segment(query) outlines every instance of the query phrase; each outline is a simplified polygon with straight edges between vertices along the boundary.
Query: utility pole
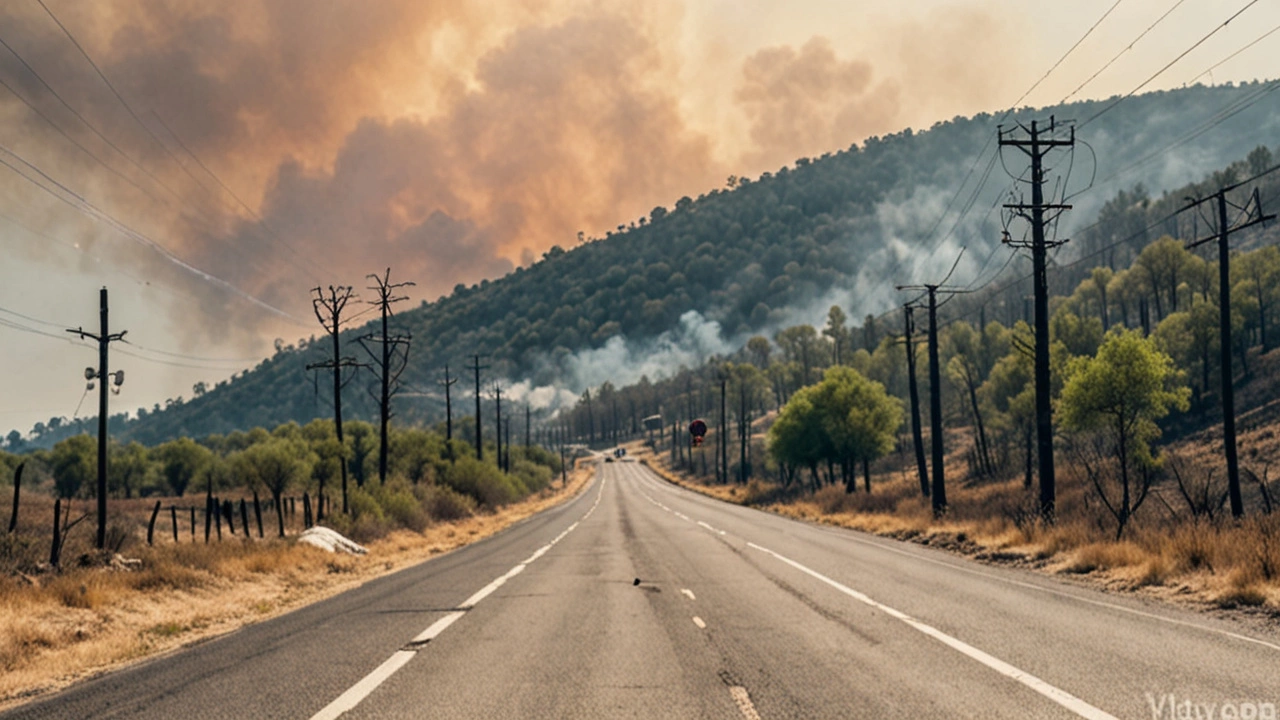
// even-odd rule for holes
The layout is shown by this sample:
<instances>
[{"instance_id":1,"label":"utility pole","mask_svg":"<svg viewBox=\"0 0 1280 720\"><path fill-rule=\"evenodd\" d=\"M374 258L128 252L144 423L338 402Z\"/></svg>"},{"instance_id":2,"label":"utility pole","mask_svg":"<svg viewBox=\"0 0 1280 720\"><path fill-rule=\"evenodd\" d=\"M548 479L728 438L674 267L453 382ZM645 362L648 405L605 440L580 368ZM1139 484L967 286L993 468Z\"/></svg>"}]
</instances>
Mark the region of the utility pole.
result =
<instances>
[{"instance_id":1,"label":"utility pole","mask_svg":"<svg viewBox=\"0 0 1280 720\"><path fill-rule=\"evenodd\" d=\"M1030 222L1032 231L1031 249L1033 262L1035 351L1034 363L1037 447L1040 475L1040 513L1046 521L1054 521L1056 503L1050 374L1048 295L1046 271L1048 249L1067 242L1046 240L1045 225L1072 206L1066 204L1045 202L1043 194L1044 173L1043 160L1046 154L1056 148L1074 146L1074 126L1070 126L1070 136L1066 140L1052 137L1058 128L1052 117L1046 130L1033 120L1029 128L1019 123L1017 129L998 130L999 147L1015 147L1030 157L1032 203L1010 203L1003 207ZM1014 242L1006 233L1004 242L1012 247L1029 247L1024 241ZM1016 130L1022 130L1026 135L1015 137ZM1046 219L1046 211L1054 216Z\"/></svg>"},{"instance_id":2,"label":"utility pole","mask_svg":"<svg viewBox=\"0 0 1280 720\"><path fill-rule=\"evenodd\" d=\"M109 343L123 340L127 331L111 334L109 328L108 290L104 286L100 291L100 332L96 335L86 332L81 328L65 330L77 335L82 339L88 338L97 341L99 349L99 366L96 372L91 368L86 369L85 376L88 381L99 380L97 484L96 492L98 524L96 546L100 551L106 548L107 504L107 481L108 459L107 451L108 429L108 406L109 392L118 390L124 379L123 370L112 373L108 372ZM112 378L114 389L108 381L108 377Z\"/></svg>"},{"instance_id":3,"label":"utility pole","mask_svg":"<svg viewBox=\"0 0 1280 720\"><path fill-rule=\"evenodd\" d=\"M493 385L496 404L495 437L496 447L496 462L499 470L503 470L503 455L502 451L503 437L503 430L501 410L501 405L502 389L500 384L496 383Z\"/></svg>"},{"instance_id":4,"label":"utility pole","mask_svg":"<svg viewBox=\"0 0 1280 720\"><path fill-rule=\"evenodd\" d=\"M720 454L720 469L722 482L727 483L729 478L727 461L728 453L728 434L726 400L727 382L727 374L722 367L719 373L720 395L720 426L718 434L720 440L718 447Z\"/></svg>"},{"instance_id":5,"label":"utility pole","mask_svg":"<svg viewBox=\"0 0 1280 720\"><path fill-rule=\"evenodd\" d=\"M415 286L413 282L390 283L390 268L387 268L383 276L371 274L366 277L376 283L367 289L377 292L377 299L368 303L380 308L381 324L381 337L370 335L360 338L360 344L377 363L381 391L379 398L380 429L379 468L379 482L385 485L388 463L388 427L391 416L390 404L392 396L398 389L398 379L407 366L411 339L409 334L389 335L390 305L406 300L409 296L394 296L395 291L401 288ZM381 347L380 358L364 344L371 341L378 342Z\"/></svg>"},{"instance_id":6,"label":"utility pole","mask_svg":"<svg viewBox=\"0 0 1280 720\"><path fill-rule=\"evenodd\" d=\"M914 332L914 306L908 303L904 305L904 315L905 345L908 366L912 429L914 449L920 484L923 497L927 497L931 494L923 444L916 367Z\"/></svg>"},{"instance_id":7,"label":"utility pole","mask_svg":"<svg viewBox=\"0 0 1280 720\"><path fill-rule=\"evenodd\" d=\"M482 355L473 355L473 364L472 368L474 372L475 384L475 403L476 411L475 422L476 456L478 460L483 460L482 424L481 421L481 392L480 371L488 368L490 366L480 366L480 360Z\"/></svg>"},{"instance_id":8,"label":"utility pole","mask_svg":"<svg viewBox=\"0 0 1280 720\"><path fill-rule=\"evenodd\" d=\"M451 378L448 364L446 362L445 367L445 376L443 381L438 380L436 383L444 387L446 400L446 450L451 463L455 461L454 452L452 442L452 419L451 396L451 387L458 382L458 378Z\"/></svg>"},{"instance_id":9,"label":"utility pole","mask_svg":"<svg viewBox=\"0 0 1280 720\"><path fill-rule=\"evenodd\" d=\"M336 438L343 451L339 459L343 500L342 510L344 514L348 513L348 473L344 440L341 395L345 383L342 378L342 368L357 368L364 365L349 357L342 357L340 339L341 315L347 304L356 297L351 286L335 286L329 285L327 297L320 287L312 288L313 311L324 329L332 337L333 353L331 360L306 365L306 370L331 369L333 374L334 414Z\"/></svg>"},{"instance_id":10,"label":"utility pole","mask_svg":"<svg viewBox=\"0 0 1280 720\"><path fill-rule=\"evenodd\" d=\"M527 402L525 405L525 447L527 448L531 447L531 406Z\"/></svg>"},{"instance_id":11,"label":"utility pole","mask_svg":"<svg viewBox=\"0 0 1280 720\"><path fill-rule=\"evenodd\" d=\"M941 284L927 284L916 286L897 286L898 290L921 290L927 295L930 324L928 334L928 355L930 363L930 396L932 467L931 505L935 517L942 515L948 509L945 488L944 443L942 417L940 369L937 312L937 296L939 292L950 294L963 294L969 291L959 288L949 288L944 285L959 264L960 256Z\"/></svg>"},{"instance_id":12,"label":"utility pole","mask_svg":"<svg viewBox=\"0 0 1280 720\"><path fill-rule=\"evenodd\" d=\"M1198 200L1189 198L1190 202L1184 210L1194 208L1210 200L1216 200L1217 218L1217 234L1189 243L1188 250L1216 239L1218 252L1219 277L1220 364L1224 443L1228 475L1228 492L1233 518L1243 517L1243 503L1240 485L1235 420L1233 375L1231 351L1232 342L1230 284L1230 256L1229 237L1231 233L1274 219L1275 215L1264 215L1257 188L1243 206L1228 201L1226 195L1241 185L1237 184L1219 189L1214 195ZM1242 215L1234 225L1228 223L1228 204Z\"/></svg>"}]
</instances>

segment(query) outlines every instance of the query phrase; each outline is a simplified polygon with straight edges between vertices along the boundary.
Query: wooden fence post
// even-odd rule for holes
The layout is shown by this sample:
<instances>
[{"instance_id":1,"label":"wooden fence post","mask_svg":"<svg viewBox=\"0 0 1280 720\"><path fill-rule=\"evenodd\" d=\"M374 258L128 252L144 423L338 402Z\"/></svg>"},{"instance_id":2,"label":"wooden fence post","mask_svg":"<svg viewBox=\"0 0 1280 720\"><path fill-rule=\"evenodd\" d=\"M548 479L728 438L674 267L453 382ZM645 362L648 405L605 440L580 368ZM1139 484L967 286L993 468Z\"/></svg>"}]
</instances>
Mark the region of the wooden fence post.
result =
<instances>
[{"instance_id":1,"label":"wooden fence post","mask_svg":"<svg viewBox=\"0 0 1280 720\"><path fill-rule=\"evenodd\" d=\"M17 467L14 477L14 494L12 507L11 518L8 529L8 533L14 533L17 527L20 499L20 490L22 477L25 466L25 461Z\"/></svg>"},{"instance_id":2,"label":"wooden fence post","mask_svg":"<svg viewBox=\"0 0 1280 720\"><path fill-rule=\"evenodd\" d=\"M222 515L220 502L215 498L212 502L214 521L216 529L218 543L222 541Z\"/></svg>"},{"instance_id":3,"label":"wooden fence post","mask_svg":"<svg viewBox=\"0 0 1280 720\"><path fill-rule=\"evenodd\" d=\"M179 534L177 516L176 506L171 505L171 514L173 538L176 545L179 541Z\"/></svg>"},{"instance_id":4,"label":"wooden fence post","mask_svg":"<svg viewBox=\"0 0 1280 720\"><path fill-rule=\"evenodd\" d=\"M240 510L243 532L246 539L251 539L251 534L249 528L248 516L247 513L247 505L243 496L240 500Z\"/></svg>"},{"instance_id":5,"label":"wooden fence post","mask_svg":"<svg viewBox=\"0 0 1280 720\"><path fill-rule=\"evenodd\" d=\"M196 538L197 521L196 512L196 507L190 507L191 533L192 541L194 542Z\"/></svg>"},{"instance_id":6,"label":"wooden fence post","mask_svg":"<svg viewBox=\"0 0 1280 720\"><path fill-rule=\"evenodd\" d=\"M212 497L206 496L205 516L204 525L204 538L205 544L209 544L212 525Z\"/></svg>"},{"instance_id":7,"label":"wooden fence post","mask_svg":"<svg viewBox=\"0 0 1280 720\"><path fill-rule=\"evenodd\" d=\"M158 500L155 505L148 526L147 541L149 546L153 545L154 530L157 517L161 507L161 501Z\"/></svg>"},{"instance_id":8,"label":"wooden fence post","mask_svg":"<svg viewBox=\"0 0 1280 720\"><path fill-rule=\"evenodd\" d=\"M61 530L60 526L61 516L61 504L62 500L60 497L55 499L53 534L50 558L50 564L54 567L58 568L61 542Z\"/></svg>"},{"instance_id":9,"label":"wooden fence post","mask_svg":"<svg viewBox=\"0 0 1280 720\"><path fill-rule=\"evenodd\" d=\"M222 513L226 519L229 532L234 536L236 532L234 528L234 506L232 502L225 499L221 501L222 509Z\"/></svg>"}]
</instances>

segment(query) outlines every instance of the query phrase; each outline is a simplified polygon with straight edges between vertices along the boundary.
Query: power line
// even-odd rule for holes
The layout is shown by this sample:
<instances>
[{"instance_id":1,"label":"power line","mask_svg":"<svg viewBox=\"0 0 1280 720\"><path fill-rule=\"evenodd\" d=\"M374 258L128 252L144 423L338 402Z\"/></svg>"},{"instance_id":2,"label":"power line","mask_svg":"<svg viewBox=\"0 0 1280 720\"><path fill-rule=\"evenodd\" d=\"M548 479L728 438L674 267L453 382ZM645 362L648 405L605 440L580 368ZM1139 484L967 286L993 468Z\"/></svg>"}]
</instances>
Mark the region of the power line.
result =
<instances>
[{"instance_id":1,"label":"power line","mask_svg":"<svg viewBox=\"0 0 1280 720\"><path fill-rule=\"evenodd\" d=\"M1250 0L1247 4L1233 14L1220 24L1216 26L1209 32L1144 81L1127 93L1106 106L1078 126L1082 128L1108 112L1122 102L1131 97L1145 87L1186 56L1258 2L1260 0Z\"/></svg>"},{"instance_id":2,"label":"power line","mask_svg":"<svg viewBox=\"0 0 1280 720\"><path fill-rule=\"evenodd\" d=\"M73 199L68 198L32 178L1 156L0 163L12 170L21 177L42 190L94 219L107 225L121 234L156 251L183 269L205 280L237 295L260 307L303 326L298 318L252 295L229 282L193 266L156 241L118 220L10 149L0 143L0 150L12 157Z\"/></svg>"},{"instance_id":3,"label":"power line","mask_svg":"<svg viewBox=\"0 0 1280 720\"><path fill-rule=\"evenodd\" d=\"M1105 71L1121 57L1129 51L1153 29L1171 14L1175 10L1185 2L1185 0L1178 0L1170 8L1145 29L1132 41L1077 87L1061 100L1059 104L1064 104Z\"/></svg>"},{"instance_id":4,"label":"power line","mask_svg":"<svg viewBox=\"0 0 1280 720\"><path fill-rule=\"evenodd\" d=\"M1090 28L1050 67L1048 71L1014 102L1013 105L1015 107L1040 85L1055 70L1059 67L1064 60L1073 53L1121 3L1124 0L1116 0Z\"/></svg>"},{"instance_id":5,"label":"power line","mask_svg":"<svg viewBox=\"0 0 1280 720\"><path fill-rule=\"evenodd\" d=\"M1200 78L1210 73L1218 67L1233 59L1237 56L1260 42L1280 30L1280 25L1278 25L1251 42L1242 47L1183 84L1185 86L1192 84Z\"/></svg>"}]
</instances>

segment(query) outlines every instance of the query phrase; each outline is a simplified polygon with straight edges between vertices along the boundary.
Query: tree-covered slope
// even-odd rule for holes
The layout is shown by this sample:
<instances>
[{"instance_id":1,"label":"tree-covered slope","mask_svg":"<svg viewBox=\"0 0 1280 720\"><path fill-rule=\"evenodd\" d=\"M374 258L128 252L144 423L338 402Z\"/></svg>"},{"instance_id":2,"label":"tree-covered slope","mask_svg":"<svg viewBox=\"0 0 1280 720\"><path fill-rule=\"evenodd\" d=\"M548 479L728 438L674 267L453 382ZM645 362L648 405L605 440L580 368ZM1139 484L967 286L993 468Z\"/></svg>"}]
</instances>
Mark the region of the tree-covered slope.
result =
<instances>
[{"instance_id":1,"label":"tree-covered slope","mask_svg":"<svg viewBox=\"0 0 1280 720\"><path fill-rule=\"evenodd\" d=\"M584 238L572 249L552 248L541 261L496 280L458 288L449 296L397 314L394 323L415 338L406 388L395 406L401 420L439 420L444 407L435 382L447 362L457 377L472 354L485 355L489 376L581 390L581 357L620 337L636 349L672 330L693 310L728 342L801 321L817 321L835 293L852 315L883 310L893 299L892 282L926 279L915 274L949 266L957 245L969 245L968 258L981 258L1000 238L999 216L991 210L1011 183L989 154L996 130L994 117L983 115L940 123L925 132L903 131L751 179L732 178L726 187L675 202L600 238ZM1129 98L1079 131L1099 159L1094 187L1074 201L1079 222L1090 221L1117 190L1139 183L1154 192L1186 183L1280 136L1280 95L1269 92L1273 85L1196 87ZM120 427L122 435L148 442L322 416L332 412L325 381L315 385L304 365L324 359L328 344L288 346L259 366L192 399L178 401ZM1108 105L1103 100L1014 113L1004 123L1043 117L1087 119ZM364 388L373 380L366 372L351 384L343 399L355 417L371 417L375 408ZM1254 105L1215 124L1191 143L1177 144L1190 130L1213 123L1224 111L1256 98ZM1082 187L1090 176L1090 159L1078 151L1071 183ZM1107 176L1149 156L1152 160L1116 177ZM955 211L967 206L973 209L957 224ZM350 330L344 338L373 331L368 327ZM953 210L944 223L936 222L948 206ZM356 283L354 278L333 278L333 283ZM1015 173L1023 161L1009 157ZM932 252L942 237L944 252ZM469 376L454 391L470 387ZM985 177L980 192L970 192Z\"/></svg>"}]
</instances>

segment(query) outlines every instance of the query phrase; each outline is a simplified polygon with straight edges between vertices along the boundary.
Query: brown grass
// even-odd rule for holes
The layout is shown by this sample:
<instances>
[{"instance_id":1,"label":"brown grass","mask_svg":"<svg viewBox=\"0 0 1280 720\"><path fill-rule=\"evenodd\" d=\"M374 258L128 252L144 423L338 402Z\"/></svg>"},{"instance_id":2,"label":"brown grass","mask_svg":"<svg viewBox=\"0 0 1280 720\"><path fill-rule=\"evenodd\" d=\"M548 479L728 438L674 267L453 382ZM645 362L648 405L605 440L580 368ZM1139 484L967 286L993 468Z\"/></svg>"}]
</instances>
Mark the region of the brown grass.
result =
<instances>
[{"instance_id":1,"label":"brown grass","mask_svg":"<svg viewBox=\"0 0 1280 720\"><path fill-rule=\"evenodd\" d=\"M16 573L0 578L0 710L40 697L78 680L129 662L224 633L322 599L493 534L526 517L563 502L581 492L592 475L594 464L571 472L568 489L547 490L497 511L429 525L421 532L398 530L368 544L369 554L358 557L335 555L287 540L246 541L239 536L210 544L159 544L128 552L143 561L140 569L131 571L100 567L68 567L59 573L35 576Z\"/></svg>"}]
</instances>

